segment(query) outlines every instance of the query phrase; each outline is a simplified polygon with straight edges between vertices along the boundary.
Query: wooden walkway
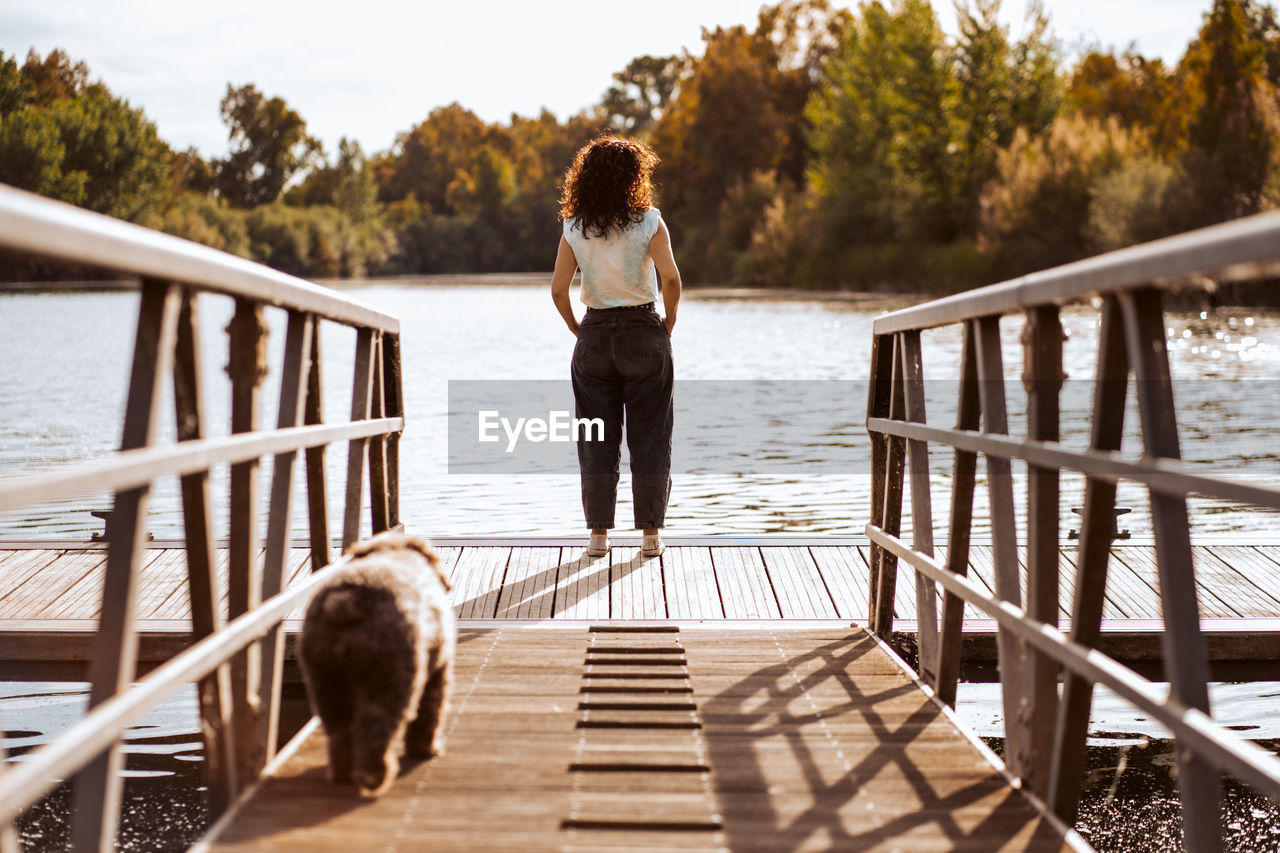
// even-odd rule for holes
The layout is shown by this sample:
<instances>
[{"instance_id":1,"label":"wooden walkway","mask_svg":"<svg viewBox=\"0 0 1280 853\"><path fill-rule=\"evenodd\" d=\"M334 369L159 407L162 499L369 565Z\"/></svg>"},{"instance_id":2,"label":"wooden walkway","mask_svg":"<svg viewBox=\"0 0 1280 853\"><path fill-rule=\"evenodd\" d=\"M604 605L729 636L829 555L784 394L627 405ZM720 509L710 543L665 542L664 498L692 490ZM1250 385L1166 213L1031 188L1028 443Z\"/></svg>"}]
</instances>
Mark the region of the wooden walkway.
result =
<instances>
[{"instance_id":1,"label":"wooden walkway","mask_svg":"<svg viewBox=\"0 0 1280 853\"><path fill-rule=\"evenodd\" d=\"M591 559L578 544L490 544L453 540L437 548L451 576L455 606L461 620L817 620L861 623L867 619L867 546L860 544L730 544L723 539L673 545L658 559L644 560L636 547L615 546L608 557ZM102 546L58 543L11 543L0 548L0 677L73 676L87 659L96 626L106 553ZM1280 660L1280 545L1213 545L1195 547L1201 609L1213 659L1223 661ZM1105 649L1124 660L1158 660L1161 622L1154 548L1121 544L1114 548L1104 613ZM164 660L186 645L190 628L183 550L159 545L147 551L139 587L140 660L144 668ZM968 606L965 629L978 637L965 648L966 661L994 659L993 623ZM894 614L898 630L915 631L914 579L901 569ZM971 548L970 573L990 590L995 586L990 546ZM1075 548L1061 549L1063 622L1073 594ZM307 550L299 548L291 552L287 572L294 581L311 569ZM219 552L220 582L225 603L227 551Z\"/></svg>"},{"instance_id":2,"label":"wooden walkway","mask_svg":"<svg viewBox=\"0 0 1280 853\"><path fill-rule=\"evenodd\" d=\"M257 791L218 824L197 850L636 850L848 850L975 851L1068 849L1064 837L1030 805L864 631L857 629L791 629L778 625L739 631L702 627L503 627L462 630L445 755L403 770L393 789L377 801L361 801L350 788L325 781L326 741L314 724L301 732ZM526 574L545 571L544 563L529 558Z\"/></svg>"}]
</instances>

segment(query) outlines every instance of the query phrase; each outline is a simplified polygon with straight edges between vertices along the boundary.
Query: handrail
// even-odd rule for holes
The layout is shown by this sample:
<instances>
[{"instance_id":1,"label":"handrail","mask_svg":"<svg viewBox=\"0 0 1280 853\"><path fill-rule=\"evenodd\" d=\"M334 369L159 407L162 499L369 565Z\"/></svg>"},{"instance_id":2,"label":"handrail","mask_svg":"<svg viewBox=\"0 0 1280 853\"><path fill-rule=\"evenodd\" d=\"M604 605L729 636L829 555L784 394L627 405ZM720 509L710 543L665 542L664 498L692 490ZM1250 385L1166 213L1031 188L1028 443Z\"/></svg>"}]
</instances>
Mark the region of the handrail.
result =
<instances>
[{"instance_id":1,"label":"handrail","mask_svg":"<svg viewBox=\"0 0 1280 853\"><path fill-rule=\"evenodd\" d=\"M1220 850L1221 773L1229 772L1280 802L1280 761L1211 719L1207 651L1200 623L1186 500L1192 493L1280 510L1280 488L1230 480L1181 461L1162 303L1163 290L1280 269L1280 215L1277 211L1137 246L883 315L874 321L866 428L872 440L870 630L890 639L899 560L914 570L920 676L949 705L956 700L964 606L969 603L996 619L1007 765L1066 822L1073 824L1083 783L1085 746L1094 685L1103 684L1168 728L1175 740L1186 847L1196 853ZM1159 578L1167 697L1147 680L1098 650L1118 481L1143 484L1149 495ZM1064 379L1060 306L1091 300L1100 313L1089 448L1070 450L1060 443L1060 393ZM963 329L955 428L927 424L921 331L954 324ZM1069 631L1059 631L1060 474L1063 469L1085 474L1085 493ZM966 580L979 454L985 459L991 518L995 595ZM1024 313L1022 377L1027 403L1026 436L1010 435L1004 361L999 321L1015 311ZM928 460L930 444L954 453L945 564L934 558L932 489ZM1012 461L1026 462L1026 567L1020 565ZM1140 457L1120 453L1130 381L1134 386L1144 450ZM904 486L910 477L912 544L902 541Z\"/></svg>"},{"instance_id":2,"label":"handrail","mask_svg":"<svg viewBox=\"0 0 1280 853\"><path fill-rule=\"evenodd\" d=\"M49 472L26 475L0 484L0 512L92 491L120 491L144 485L162 475L183 475L207 470L213 465L243 462L278 453L323 446L336 441L368 438L404 429L404 417L395 417L328 425L312 425L183 442L167 447L144 448L116 453L111 460L77 465Z\"/></svg>"},{"instance_id":3,"label":"handrail","mask_svg":"<svg viewBox=\"0 0 1280 853\"><path fill-rule=\"evenodd\" d=\"M1155 283L1166 289L1180 285L1203 286L1206 276L1219 280L1259 277L1280 268L1275 245L1280 242L1280 211L1272 211L1111 252L902 309L875 319L872 332L877 335L929 328L981 317L1013 313L1030 307L1078 302L1086 298Z\"/></svg>"},{"instance_id":4,"label":"handrail","mask_svg":"<svg viewBox=\"0 0 1280 853\"><path fill-rule=\"evenodd\" d=\"M0 247L141 275L138 322L120 450L108 457L0 483L0 511L25 507L72 494L103 490L114 492L98 631L90 667L90 713L57 740L34 751L18 768L0 767L0 843L8 836L9 822L53 784L57 775L76 772L72 847L111 851L120 808L121 735L128 724L189 680L197 680L209 803L217 815L258 777L276 749L283 653L282 620L325 577L331 560L325 449L335 440L348 443L342 538L344 549L361 535L366 476L370 527L374 533L398 527L398 439L404 427L398 320L336 292L224 253L0 185ZM156 478L175 475L180 478L186 543L187 580L195 645L135 684L135 612L149 494ZM227 331L227 371L231 380L231 435L207 437L198 298L205 292L233 297L235 310ZM349 421L325 424L321 396L321 321L353 326L356 335ZM283 593L291 533L294 472L304 453L312 578ZM267 374L265 306L282 307L287 315L275 429L259 425L261 386ZM211 512L211 469L217 464L230 464L228 605L220 606ZM171 381L178 442L161 447L156 438L163 386ZM264 548L259 546L259 462L265 455L273 458Z\"/></svg>"},{"instance_id":5,"label":"handrail","mask_svg":"<svg viewBox=\"0 0 1280 853\"><path fill-rule=\"evenodd\" d=\"M368 327L394 334L399 333L399 320L330 289L210 247L0 184L0 247L143 276L178 281L220 293L249 298L257 302L304 311L346 325Z\"/></svg>"}]
</instances>

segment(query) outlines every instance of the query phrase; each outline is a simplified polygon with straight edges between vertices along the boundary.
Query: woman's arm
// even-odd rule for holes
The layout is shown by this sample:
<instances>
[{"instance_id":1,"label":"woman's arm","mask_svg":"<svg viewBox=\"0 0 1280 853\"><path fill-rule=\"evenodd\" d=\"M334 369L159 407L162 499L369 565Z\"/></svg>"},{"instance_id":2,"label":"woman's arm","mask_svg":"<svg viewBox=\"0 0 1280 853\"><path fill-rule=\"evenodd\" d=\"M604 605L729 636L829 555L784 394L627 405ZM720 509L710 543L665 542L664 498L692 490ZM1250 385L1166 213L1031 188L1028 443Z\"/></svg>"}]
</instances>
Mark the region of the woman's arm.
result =
<instances>
[{"instance_id":1,"label":"woman's arm","mask_svg":"<svg viewBox=\"0 0 1280 853\"><path fill-rule=\"evenodd\" d=\"M577 270L577 263L571 247L562 234L559 244L551 286L552 298L555 305L571 332L577 334L579 326L572 307L569 292L571 282Z\"/></svg>"},{"instance_id":2,"label":"woman's arm","mask_svg":"<svg viewBox=\"0 0 1280 853\"><path fill-rule=\"evenodd\" d=\"M680 274L673 256L670 240L670 236L664 221L660 220L658 230L650 242L650 253L658 273L661 277L661 283L665 314L665 323L669 333L673 330L676 320L682 285Z\"/></svg>"}]
</instances>

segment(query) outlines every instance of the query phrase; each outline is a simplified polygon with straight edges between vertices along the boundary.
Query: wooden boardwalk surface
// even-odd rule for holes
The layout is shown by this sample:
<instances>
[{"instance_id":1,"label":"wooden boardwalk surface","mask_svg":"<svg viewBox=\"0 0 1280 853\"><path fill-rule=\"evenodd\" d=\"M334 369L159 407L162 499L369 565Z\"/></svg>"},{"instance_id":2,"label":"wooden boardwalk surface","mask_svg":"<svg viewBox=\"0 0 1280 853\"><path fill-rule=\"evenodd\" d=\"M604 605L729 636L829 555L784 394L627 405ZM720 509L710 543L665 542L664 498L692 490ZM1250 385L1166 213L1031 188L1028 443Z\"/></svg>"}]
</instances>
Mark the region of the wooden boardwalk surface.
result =
<instances>
[{"instance_id":1,"label":"wooden boardwalk surface","mask_svg":"<svg viewBox=\"0 0 1280 853\"><path fill-rule=\"evenodd\" d=\"M403 770L394 787L378 801L362 801L351 788L326 782L324 733L305 728L257 792L214 828L213 850L667 850L799 851L832 849L937 851L1064 850L1064 838L1006 780L862 629L795 629L775 624L737 631L706 626L652 627L644 631L517 625L461 630L445 755ZM647 664L639 649L660 649L665 666ZM544 563L529 559L526 575L546 571Z\"/></svg>"},{"instance_id":2,"label":"wooden boardwalk surface","mask_svg":"<svg viewBox=\"0 0 1280 853\"><path fill-rule=\"evenodd\" d=\"M606 558L588 558L580 545L461 543L437 548L454 584L453 601L462 620L832 620L863 623L868 615L868 547L860 544L728 544L721 540L703 540L698 544L671 545L661 558L644 560L636 547L616 546ZM106 553L103 547L46 543L39 547L0 546L0 675L24 677L22 661L80 661L86 660L99 608ZM1280 545L1196 545L1201 613L1210 636L1210 656L1224 660L1280 658ZM183 550L156 546L146 553L139 588L140 660L146 665L165 659L186 645L190 625ZM1148 545L1115 546L1106 592L1104 631L1144 635L1153 641L1136 658L1157 658L1161 623L1154 549ZM899 630L914 631L915 614L914 579L900 568L895 610ZM990 546L974 545L971 550L970 574L990 590L995 586ZM1062 548L1062 617L1067 618L1073 589L1075 548ZM286 573L295 581L311 570L307 550L292 550ZM970 606L966 608L966 630L989 635L995 626ZM219 552L220 585L226 602L226 550ZM973 653L994 655L991 643Z\"/></svg>"}]
</instances>

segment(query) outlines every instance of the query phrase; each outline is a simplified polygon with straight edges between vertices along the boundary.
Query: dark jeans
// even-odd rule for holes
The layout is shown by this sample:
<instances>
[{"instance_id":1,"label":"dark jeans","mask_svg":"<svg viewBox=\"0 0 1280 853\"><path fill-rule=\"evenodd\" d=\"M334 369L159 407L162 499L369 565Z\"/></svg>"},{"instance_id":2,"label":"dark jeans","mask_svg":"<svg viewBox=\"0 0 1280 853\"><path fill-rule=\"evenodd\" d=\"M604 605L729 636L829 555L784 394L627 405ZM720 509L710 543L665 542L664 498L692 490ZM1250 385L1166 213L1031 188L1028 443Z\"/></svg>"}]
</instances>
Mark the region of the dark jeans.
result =
<instances>
[{"instance_id":1,"label":"dark jeans","mask_svg":"<svg viewBox=\"0 0 1280 853\"><path fill-rule=\"evenodd\" d=\"M604 420L604 441L577 441L585 519L587 528L613 528L619 471L624 413L631 470L635 528L643 529L663 528L669 495L673 420L673 366L670 336L652 303L641 306L588 310L581 323L573 355L571 371L577 418ZM588 433L597 438L598 430Z\"/></svg>"}]
</instances>

